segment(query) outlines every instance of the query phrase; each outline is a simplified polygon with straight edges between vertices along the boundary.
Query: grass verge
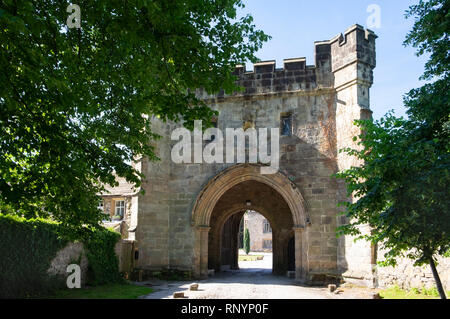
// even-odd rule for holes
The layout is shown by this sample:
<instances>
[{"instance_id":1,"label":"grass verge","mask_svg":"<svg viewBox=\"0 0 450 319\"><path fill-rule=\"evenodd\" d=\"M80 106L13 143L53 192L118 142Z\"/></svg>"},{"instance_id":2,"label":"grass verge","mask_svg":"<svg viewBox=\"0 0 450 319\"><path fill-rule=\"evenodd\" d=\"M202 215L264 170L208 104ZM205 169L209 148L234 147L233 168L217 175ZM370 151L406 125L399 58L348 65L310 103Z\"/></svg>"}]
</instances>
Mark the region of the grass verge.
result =
<instances>
[{"instance_id":1,"label":"grass verge","mask_svg":"<svg viewBox=\"0 0 450 319\"><path fill-rule=\"evenodd\" d=\"M239 255L239 261L253 261L260 260L265 256L261 255Z\"/></svg>"},{"instance_id":2,"label":"grass verge","mask_svg":"<svg viewBox=\"0 0 450 319\"><path fill-rule=\"evenodd\" d=\"M148 287L129 284L111 284L109 285L95 286L76 289L77 288L71 289L67 288L59 291L54 295L46 297L52 299L135 299L139 297L153 292L153 289Z\"/></svg>"},{"instance_id":3,"label":"grass verge","mask_svg":"<svg viewBox=\"0 0 450 319\"><path fill-rule=\"evenodd\" d=\"M439 299L439 295L436 288L427 289L421 288L423 289L418 289L414 288L410 290L406 290L402 289L397 286L394 286L386 289L380 290L380 296L384 299ZM450 291L446 292L447 296L450 296Z\"/></svg>"}]
</instances>

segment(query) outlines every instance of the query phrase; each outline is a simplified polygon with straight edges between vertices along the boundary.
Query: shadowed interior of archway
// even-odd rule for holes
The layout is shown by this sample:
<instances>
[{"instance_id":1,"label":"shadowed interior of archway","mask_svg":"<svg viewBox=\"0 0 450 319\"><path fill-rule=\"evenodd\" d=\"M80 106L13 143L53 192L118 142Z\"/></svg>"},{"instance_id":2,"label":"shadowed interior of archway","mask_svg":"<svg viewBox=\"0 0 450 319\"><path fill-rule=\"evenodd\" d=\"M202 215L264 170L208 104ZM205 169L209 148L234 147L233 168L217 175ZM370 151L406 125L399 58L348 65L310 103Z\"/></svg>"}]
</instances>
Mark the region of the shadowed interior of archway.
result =
<instances>
[{"instance_id":1,"label":"shadowed interior of archway","mask_svg":"<svg viewBox=\"0 0 450 319\"><path fill-rule=\"evenodd\" d=\"M228 262L231 269L239 270L238 255L238 243L239 225L245 211L250 210L256 211L265 217L268 221L272 229L272 238L273 260L272 270L274 274L286 274L292 263L288 258L293 256L289 252L289 243L294 236L292 214L286 202L280 194L271 187L258 181L249 180L240 183L227 190L217 202L211 215L208 245L208 269L213 269L217 272L221 271L224 259ZM225 235L230 237L229 252L222 252L224 231L228 232ZM223 253L230 254L225 258Z\"/></svg>"}]
</instances>

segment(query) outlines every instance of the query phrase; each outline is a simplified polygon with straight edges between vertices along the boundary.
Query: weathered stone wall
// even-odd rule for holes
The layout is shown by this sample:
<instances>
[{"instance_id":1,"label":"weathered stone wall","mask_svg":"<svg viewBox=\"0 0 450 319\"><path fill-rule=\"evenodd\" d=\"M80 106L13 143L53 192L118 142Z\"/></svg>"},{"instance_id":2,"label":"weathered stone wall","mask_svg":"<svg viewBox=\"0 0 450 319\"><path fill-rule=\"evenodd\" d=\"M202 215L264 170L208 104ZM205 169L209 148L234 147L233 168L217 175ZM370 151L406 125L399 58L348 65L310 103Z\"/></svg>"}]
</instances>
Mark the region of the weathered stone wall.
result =
<instances>
[{"instance_id":1,"label":"weathered stone wall","mask_svg":"<svg viewBox=\"0 0 450 319\"><path fill-rule=\"evenodd\" d=\"M47 272L52 275L57 275L62 277L66 277L70 274L67 271L67 266L71 264L76 264L80 266L81 274L81 285L84 286L87 278L87 272L89 263L85 253L84 246L81 242L72 242L67 244L64 248L58 251L56 256L51 262L51 264ZM119 240L114 249L119 262L119 272L124 272L131 273L134 267L134 241L130 240Z\"/></svg>"},{"instance_id":2,"label":"weathered stone wall","mask_svg":"<svg viewBox=\"0 0 450 319\"><path fill-rule=\"evenodd\" d=\"M135 240L124 239L118 241L115 247L115 253L118 258L119 266L119 272L123 272L128 274L131 274L133 270L135 265L134 261L135 261L134 255L135 247Z\"/></svg>"},{"instance_id":3,"label":"weathered stone wall","mask_svg":"<svg viewBox=\"0 0 450 319\"><path fill-rule=\"evenodd\" d=\"M353 138L361 133L359 128L354 125L354 120L371 118L369 91L373 81L373 70L376 64L375 47L376 36L371 32L356 25L347 30L344 34L336 37L329 41L331 48L331 69L334 75L334 84L336 91L336 146L338 150L348 147L359 148ZM373 268L374 263L372 247L363 241L355 242L353 236L344 236L339 239L338 268L344 271L343 276L346 281L363 283L370 286L374 284ZM339 171L363 164L358 160L343 153L337 153L337 163ZM339 201L354 201L353 197L347 197L344 183L340 184ZM337 216L337 226L349 222L344 216ZM368 231L365 227L361 227L362 232Z\"/></svg>"},{"instance_id":4,"label":"weathered stone wall","mask_svg":"<svg viewBox=\"0 0 450 319\"><path fill-rule=\"evenodd\" d=\"M403 289L419 288L424 288L428 289L436 286L429 264L421 267L414 266L412 260L405 258L397 260L397 267L383 267L377 266L375 269L377 279L376 281L376 285L381 288L387 288L396 285ZM437 260L438 264L436 268L438 272L445 291L450 291L450 258L439 257ZM379 249L377 253L379 261L384 260L384 250Z\"/></svg>"},{"instance_id":5,"label":"weathered stone wall","mask_svg":"<svg viewBox=\"0 0 450 319\"><path fill-rule=\"evenodd\" d=\"M52 275L55 275L63 277L66 277L70 274L66 272L68 265L72 264L76 264L80 266L81 274L81 283L83 286L86 282L88 265L88 262L84 251L83 244L78 242L67 244L64 248L60 250L52 261L50 266L47 272Z\"/></svg>"}]
</instances>

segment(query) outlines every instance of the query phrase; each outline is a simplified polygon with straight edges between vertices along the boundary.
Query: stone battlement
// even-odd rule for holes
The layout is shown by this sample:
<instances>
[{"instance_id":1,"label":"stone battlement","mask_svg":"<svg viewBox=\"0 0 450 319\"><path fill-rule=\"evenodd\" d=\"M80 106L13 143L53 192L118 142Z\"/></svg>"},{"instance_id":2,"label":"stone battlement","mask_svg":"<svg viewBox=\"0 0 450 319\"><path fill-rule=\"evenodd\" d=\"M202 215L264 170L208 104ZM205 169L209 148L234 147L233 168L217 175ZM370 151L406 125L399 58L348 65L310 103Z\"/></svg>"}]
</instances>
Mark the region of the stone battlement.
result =
<instances>
[{"instance_id":1,"label":"stone battlement","mask_svg":"<svg viewBox=\"0 0 450 319\"><path fill-rule=\"evenodd\" d=\"M249 72L245 70L245 66L241 65L237 66L233 74L238 76L237 84L245 88L245 93L250 95L254 94L263 93L288 91L314 89L316 86L316 70L315 66L306 66L306 58L296 58L292 59L284 59L284 68L276 69L276 61L264 61L254 64L254 70Z\"/></svg>"},{"instance_id":2,"label":"stone battlement","mask_svg":"<svg viewBox=\"0 0 450 319\"><path fill-rule=\"evenodd\" d=\"M306 69L313 69L315 66L306 66L306 58L303 57L299 58L284 59L284 68L276 68L276 64L275 60L263 61L254 64L253 67L254 67L253 71L246 71L244 65L237 65L233 74L242 77L251 77L252 74L264 74L277 73L279 74L289 72L302 71L306 71Z\"/></svg>"},{"instance_id":3,"label":"stone battlement","mask_svg":"<svg viewBox=\"0 0 450 319\"><path fill-rule=\"evenodd\" d=\"M356 62L361 63L364 67L358 67L356 77L370 85L373 80L372 69L375 68L375 41L377 37L374 33L357 24L349 28L342 34L337 35L330 40L315 42L315 65L307 65L305 57L283 59L283 68L277 68L275 60L262 61L254 64L252 72L245 69L245 65L237 65L233 73L238 78L236 83L245 89L228 96L222 91L215 95L208 95L202 90L197 90L197 94L204 99L219 99L235 96L248 96L264 94L313 90L323 88L338 88L348 82L335 81L335 73Z\"/></svg>"},{"instance_id":4,"label":"stone battlement","mask_svg":"<svg viewBox=\"0 0 450 319\"><path fill-rule=\"evenodd\" d=\"M303 90L313 90L318 87L316 66L306 65L306 58L295 58L291 59L284 59L284 68L276 68L276 64L275 60L257 62L253 66L253 71L247 71L244 65L237 65L232 75L237 76L236 84L244 88L244 91L236 92L231 95L225 94L222 89L217 95L208 95L201 88L196 91L199 97L206 100L215 99L220 100L227 97L237 97L286 92L293 92Z\"/></svg>"}]
</instances>

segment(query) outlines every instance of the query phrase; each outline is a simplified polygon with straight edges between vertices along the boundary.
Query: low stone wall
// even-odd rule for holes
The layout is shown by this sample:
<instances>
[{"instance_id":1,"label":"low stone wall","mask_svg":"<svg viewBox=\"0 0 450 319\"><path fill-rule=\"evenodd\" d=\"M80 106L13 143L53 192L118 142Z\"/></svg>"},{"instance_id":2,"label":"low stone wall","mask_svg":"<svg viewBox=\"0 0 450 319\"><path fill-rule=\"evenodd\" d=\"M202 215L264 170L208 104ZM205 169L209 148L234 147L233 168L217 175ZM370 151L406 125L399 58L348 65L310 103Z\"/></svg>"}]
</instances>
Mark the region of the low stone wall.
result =
<instances>
[{"instance_id":1,"label":"low stone wall","mask_svg":"<svg viewBox=\"0 0 450 319\"><path fill-rule=\"evenodd\" d=\"M88 262L87 258L85 254L83 244L79 242L71 242L62 249L58 251L56 257L53 259L49 268L47 271L50 275L55 275L63 277L66 277L70 274L66 271L68 265L72 264L76 264L80 266L81 272L81 284L84 285L86 281L87 276Z\"/></svg>"},{"instance_id":2,"label":"low stone wall","mask_svg":"<svg viewBox=\"0 0 450 319\"><path fill-rule=\"evenodd\" d=\"M396 267L382 267L376 264L384 259L386 251L380 248L376 249L367 242L362 240L354 242L353 237L349 236L342 236L340 242L342 251L340 257L339 264L341 269L341 275L344 282L361 286L365 286L373 288L387 288L395 285L403 289L408 289L415 288L419 289L423 288L427 289L437 287L429 265L425 265L421 267L415 267L413 260L406 258L398 258ZM439 257L438 260L437 270L445 290L450 290L450 258Z\"/></svg>"},{"instance_id":3,"label":"low stone wall","mask_svg":"<svg viewBox=\"0 0 450 319\"><path fill-rule=\"evenodd\" d=\"M127 239L129 235L128 228L129 230L129 222L125 221L126 220L123 220L119 221L103 221L102 224L103 227L112 229L114 231L121 234L121 238L123 239Z\"/></svg>"},{"instance_id":4,"label":"low stone wall","mask_svg":"<svg viewBox=\"0 0 450 319\"><path fill-rule=\"evenodd\" d=\"M124 239L126 240L121 240L116 244L115 249L116 255L118 256L119 262L119 271L124 273L131 274L134 268L134 255L135 241L133 240L128 240Z\"/></svg>"},{"instance_id":5,"label":"low stone wall","mask_svg":"<svg viewBox=\"0 0 450 319\"><path fill-rule=\"evenodd\" d=\"M52 261L50 266L47 272L51 275L56 275L66 277L70 274L66 272L68 265L73 264L79 265L81 270L81 285L84 286L87 278L88 263L83 244L79 242L71 242L58 252L56 256ZM119 272L122 272L130 274L134 267L134 241L130 240L119 240L114 248L119 261Z\"/></svg>"},{"instance_id":6,"label":"low stone wall","mask_svg":"<svg viewBox=\"0 0 450 319\"><path fill-rule=\"evenodd\" d=\"M385 288L396 285L403 289L420 288L428 288L436 287L436 285L429 265L418 267L413 266L413 261L406 259L400 259L396 267L376 267L376 273L377 283L380 288ZM445 291L450 290L450 258L438 258L438 264L437 269Z\"/></svg>"}]
</instances>

